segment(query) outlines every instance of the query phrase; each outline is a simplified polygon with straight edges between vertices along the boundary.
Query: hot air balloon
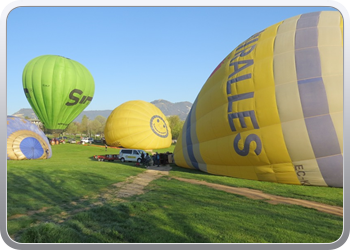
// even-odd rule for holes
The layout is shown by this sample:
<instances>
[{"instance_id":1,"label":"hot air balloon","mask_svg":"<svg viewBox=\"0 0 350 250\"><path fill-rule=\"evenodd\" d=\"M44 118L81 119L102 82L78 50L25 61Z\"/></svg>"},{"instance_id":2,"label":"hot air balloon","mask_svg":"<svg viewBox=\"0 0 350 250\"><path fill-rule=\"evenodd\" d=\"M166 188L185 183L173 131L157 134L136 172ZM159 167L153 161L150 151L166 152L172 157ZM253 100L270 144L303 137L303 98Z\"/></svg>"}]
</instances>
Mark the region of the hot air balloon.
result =
<instances>
[{"instance_id":1,"label":"hot air balloon","mask_svg":"<svg viewBox=\"0 0 350 250\"><path fill-rule=\"evenodd\" d=\"M40 159L46 159L52 157L52 152L51 147L49 142L43 131L36 125L32 123L28 120L13 116L7 116L7 159L10 160Z\"/></svg>"},{"instance_id":2,"label":"hot air balloon","mask_svg":"<svg viewBox=\"0 0 350 250\"><path fill-rule=\"evenodd\" d=\"M196 169L213 174L246 179L290 184L343 187L343 19L338 11L324 11L300 15L287 19L258 32L236 47L217 67L209 77L197 96L186 120L178 142L174 150L174 160L178 166Z\"/></svg>"},{"instance_id":3,"label":"hot air balloon","mask_svg":"<svg viewBox=\"0 0 350 250\"><path fill-rule=\"evenodd\" d=\"M22 79L24 91L27 99L34 111L49 133L59 133L63 130L89 105L92 100L95 86L93 78L88 69L81 64L73 60L61 56L51 55L44 55L35 58L28 62L23 71Z\"/></svg>"},{"instance_id":4,"label":"hot air balloon","mask_svg":"<svg viewBox=\"0 0 350 250\"><path fill-rule=\"evenodd\" d=\"M104 132L107 145L119 147L141 149L145 150L166 148L170 146L172 141L172 134L167 120L161 110L151 103L139 100L125 102L116 108L115 108L109 116L107 120Z\"/></svg>"}]
</instances>

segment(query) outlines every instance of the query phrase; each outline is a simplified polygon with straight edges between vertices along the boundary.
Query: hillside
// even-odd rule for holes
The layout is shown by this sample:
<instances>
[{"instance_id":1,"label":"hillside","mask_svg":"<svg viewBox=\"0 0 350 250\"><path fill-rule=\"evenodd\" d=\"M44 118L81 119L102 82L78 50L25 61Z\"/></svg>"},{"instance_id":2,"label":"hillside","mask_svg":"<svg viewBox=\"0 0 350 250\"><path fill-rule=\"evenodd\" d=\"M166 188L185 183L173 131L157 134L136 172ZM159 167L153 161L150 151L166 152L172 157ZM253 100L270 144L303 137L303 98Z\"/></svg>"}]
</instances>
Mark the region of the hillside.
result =
<instances>
[{"instance_id":1,"label":"hillside","mask_svg":"<svg viewBox=\"0 0 350 250\"><path fill-rule=\"evenodd\" d=\"M160 99L158 100L152 101L151 103L158 107L163 113L166 116L177 115L179 116L181 120L185 120L192 106L192 103L186 101L184 102L171 103L171 102L164 100ZM84 115L86 115L90 120L94 120L98 115L100 115L107 118L113 110L87 110L85 111L84 111L79 115L77 117L74 121L82 122L81 121ZM28 117L31 119L35 119L37 118L35 114L31 108L23 108L16 112L17 113L11 114L13 115L21 117Z\"/></svg>"},{"instance_id":2,"label":"hillside","mask_svg":"<svg viewBox=\"0 0 350 250\"><path fill-rule=\"evenodd\" d=\"M158 107L163 113L166 116L177 115L179 116L181 120L185 120L192 106L192 103L186 101L184 102L171 103L171 102L164 100L160 99L152 102L151 103Z\"/></svg>"}]
</instances>

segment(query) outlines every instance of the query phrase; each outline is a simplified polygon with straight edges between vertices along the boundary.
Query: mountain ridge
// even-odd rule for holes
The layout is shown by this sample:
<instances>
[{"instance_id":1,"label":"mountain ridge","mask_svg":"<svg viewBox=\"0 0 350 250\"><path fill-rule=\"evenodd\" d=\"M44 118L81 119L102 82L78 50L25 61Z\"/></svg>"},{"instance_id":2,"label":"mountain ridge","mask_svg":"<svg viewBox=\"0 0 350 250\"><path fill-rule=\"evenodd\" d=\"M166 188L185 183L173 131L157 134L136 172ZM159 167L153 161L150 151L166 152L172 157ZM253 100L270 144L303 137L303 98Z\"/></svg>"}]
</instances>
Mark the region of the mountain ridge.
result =
<instances>
[{"instance_id":1,"label":"mountain ridge","mask_svg":"<svg viewBox=\"0 0 350 250\"><path fill-rule=\"evenodd\" d=\"M187 101L177 102L173 103L163 99L159 99L151 102L161 110L165 116L178 115L181 120L185 120L192 106L192 103ZM94 120L98 115L100 115L107 118L113 110L85 110L80 113L74 120L80 122L85 114L90 120ZM31 119L38 119L34 112L32 108L23 108L11 115L22 117L23 118L28 117Z\"/></svg>"}]
</instances>

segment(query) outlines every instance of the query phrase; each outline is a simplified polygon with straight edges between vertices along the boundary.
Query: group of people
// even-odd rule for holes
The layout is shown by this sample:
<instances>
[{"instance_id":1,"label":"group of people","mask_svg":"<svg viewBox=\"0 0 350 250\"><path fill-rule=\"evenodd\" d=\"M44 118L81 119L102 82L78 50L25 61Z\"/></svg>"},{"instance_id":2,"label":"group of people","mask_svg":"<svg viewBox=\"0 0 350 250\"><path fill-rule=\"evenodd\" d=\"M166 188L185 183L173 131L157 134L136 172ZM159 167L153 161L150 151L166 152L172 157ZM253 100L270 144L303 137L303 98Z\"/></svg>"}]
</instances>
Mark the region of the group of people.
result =
<instances>
[{"instance_id":1,"label":"group of people","mask_svg":"<svg viewBox=\"0 0 350 250\"><path fill-rule=\"evenodd\" d=\"M61 143L65 144L65 140L56 138L52 138L51 141L51 145L60 144Z\"/></svg>"},{"instance_id":2,"label":"group of people","mask_svg":"<svg viewBox=\"0 0 350 250\"><path fill-rule=\"evenodd\" d=\"M152 158L148 153L144 154L142 151L141 158L141 164L147 168L154 165L157 165L158 168L160 165L160 156L157 151L156 154L152 155Z\"/></svg>"}]
</instances>

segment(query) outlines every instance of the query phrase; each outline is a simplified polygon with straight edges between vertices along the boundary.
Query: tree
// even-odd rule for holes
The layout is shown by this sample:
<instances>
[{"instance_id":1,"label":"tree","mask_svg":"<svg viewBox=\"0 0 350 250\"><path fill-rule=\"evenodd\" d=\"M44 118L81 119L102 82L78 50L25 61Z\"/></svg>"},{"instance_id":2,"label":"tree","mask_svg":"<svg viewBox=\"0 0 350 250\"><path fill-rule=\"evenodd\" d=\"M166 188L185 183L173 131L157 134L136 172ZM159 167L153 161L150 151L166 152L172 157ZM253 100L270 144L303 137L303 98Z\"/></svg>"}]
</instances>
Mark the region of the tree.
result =
<instances>
[{"instance_id":1,"label":"tree","mask_svg":"<svg viewBox=\"0 0 350 250\"><path fill-rule=\"evenodd\" d=\"M82 119L81 123L77 122L71 123L68 127L66 131L68 133L73 133L76 135L77 133L84 134L90 137L93 135L99 134L103 134L105 125L107 120L106 118L100 115L99 115L93 120L89 120L89 119L85 114ZM72 131L77 131L75 132Z\"/></svg>"},{"instance_id":2,"label":"tree","mask_svg":"<svg viewBox=\"0 0 350 250\"><path fill-rule=\"evenodd\" d=\"M82 121L80 125L81 125L79 129L82 134L89 134L90 130L89 132L89 119L85 114L82 119Z\"/></svg>"},{"instance_id":3,"label":"tree","mask_svg":"<svg viewBox=\"0 0 350 250\"><path fill-rule=\"evenodd\" d=\"M104 117L100 115L96 117L94 121L98 121L100 125L97 129L96 132L97 133L101 135L104 133L105 123L106 125L107 118Z\"/></svg>"},{"instance_id":4,"label":"tree","mask_svg":"<svg viewBox=\"0 0 350 250\"><path fill-rule=\"evenodd\" d=\"M178 115L171 115L173 116L168 116L167 118L169 125L170 128L172 133L172 139L173 139L177 140L182 130L183 124L184 126L184 121L181 120Z\"/></svg>"},{"instance_id":5,"label":"tree","mask_svg":"<svg viewBox=\"0 0 350 250\"><path fill-rule=\"evenodd\" d=\"M89 122L89 124L90 132L93 134L99 133L98 132L101 126L101 123L97 120L96 119L94 120Z\"/></svg>"},{"instance_id":6,"label":"tree","mask_svg":"<svg viewBox=\"0 0 350 250\"><path fill-rule=\"evenodd\" d=\"M65 132L70 133L68 134L73 134L75 137L78 132L79 122L73 122L69 124Z\"/></svg>"},{"instance_id":7,"label":"tree","mask_svg":"<svg viewBox=\"0 0 350 250\"><path fill-rule=\"evenodd\" d=\"M105 124L107 120L108 119L100 115L99 115L97 116L96 116L95 120L99 121L101 124Z\"/></svg>"}]
</instances>

